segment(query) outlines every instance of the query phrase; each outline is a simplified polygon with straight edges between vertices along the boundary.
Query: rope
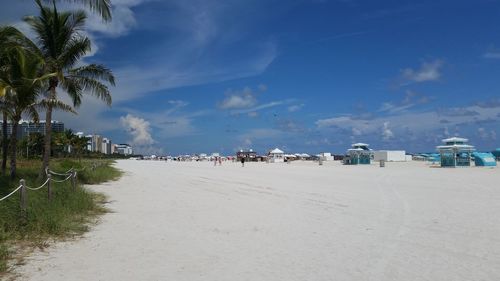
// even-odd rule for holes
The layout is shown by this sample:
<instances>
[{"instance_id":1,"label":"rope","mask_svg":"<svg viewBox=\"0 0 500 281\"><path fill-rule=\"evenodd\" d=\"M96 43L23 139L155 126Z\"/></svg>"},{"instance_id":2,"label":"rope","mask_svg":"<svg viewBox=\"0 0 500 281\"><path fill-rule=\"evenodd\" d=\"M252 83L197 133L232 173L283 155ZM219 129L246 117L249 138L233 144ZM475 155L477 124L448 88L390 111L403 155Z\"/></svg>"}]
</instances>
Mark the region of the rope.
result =
<instances>
[{"instance_id":1,"label":"rope","mask_svg":"<svg viewBox=\"0 0 500 281\"><path fill-rule=\"evenodd\" d=\"M80 172L84 171L87 167L88 166L85 166L81 169L73 169L73 171L77 171Z\"/></svg>"},{"instance_id":2,"label":"rope","mask_svg":"<svg viewBox=\"0 0 500 281\"><path fill-rule=\"evenodd\" d=\"M24 186L29 190L35 191L40 189L46 186L48 183L50 179L51 178L47 178L47 180L39 187L35 188L31 188L27 186Z\"/></svg>"},{"instance_id":3,"label":"rope","mask_svg":"<svg viewBox=\"0 0 500 281\"><path fill-rule=\"evenodd\" d=\"M73 170L71 170L65 173L59 173L49 170L48 169L48 173L53 174L51 175L62 176L69 176L67 175L71 173L69 172Z\"/></svg>"},{"instance_id":4,"label":"rope","mask_svg":"<svg viewBox=\"0 0 500 281\"><path fill-rule=\"evenodd\" d=\"M49 182L50 181L57 183L61 183L66 181L70 179L70 178L74 176L75 178L77 175L77 171L83 171L88 167L86 166L81 169L77 169L73 168L69 169L66 173L59 173L52 171L47 168L45 171L47 176L50 174L58 176L68 176L63 180L55 180L50 177L48 177L46 181L40 186L36 188L32 188L25 185L24 187L29 190L30 190L34 191L39 190L46 186ZM21 185L7 195L0 199L0 202L3 201L11 196L21 189L24 185ZM94 169L100 166L102 166L94 163L92 165Z\"/></svg>"},{"instance_id":5,"label":"rope","mask_svg":"<svg viewBox=\"0 0 500 281\"><path fill-rule=\"evenodd\" d=\"M84 171L87 167L88 166L85 166L81 169L76 169L73 167L71 168L67 171L63 173L58 173L48 169L46 170L47 176L49 173L51 174L59 176L66 176L75 171L79 171L80 172Z\"/></svg>"},{"instance_id":6,"label":"rope","mask_svg":"<svg viewBox=\"0 0 500 281\"><path fill-rule=\"evenodd\" d=\"M0 201L2 201L8 198L15 193L20 189L21 189L22 185L20 185L20 186L9 194L4 197L0 199Z\"/></svg>"},{"instance_id":7,"label":"rope","mask_svg":"<svg viewBox=\"0 0 500 281\"><path fill-rule=\"evenodd\" d=\"M68 177L63 180L57 180L51 179L53 182L60 183L64 182L70 179L73 175L74 174L70 174Z\"/></svg>"}]
</instances>

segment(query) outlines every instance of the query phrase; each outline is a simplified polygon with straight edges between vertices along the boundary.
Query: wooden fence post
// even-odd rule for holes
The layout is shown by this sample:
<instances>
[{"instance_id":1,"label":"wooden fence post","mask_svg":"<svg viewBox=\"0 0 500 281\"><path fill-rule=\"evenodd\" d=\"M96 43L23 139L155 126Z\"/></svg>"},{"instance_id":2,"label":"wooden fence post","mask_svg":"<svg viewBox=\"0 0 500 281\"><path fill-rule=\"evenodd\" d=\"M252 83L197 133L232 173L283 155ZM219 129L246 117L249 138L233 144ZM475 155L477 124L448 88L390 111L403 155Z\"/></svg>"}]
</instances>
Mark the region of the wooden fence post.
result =
<instances>
[{"instance_id":1,"label":"wooden fence post","mask_svg":"<svg viewBox=\"0 0 500 281\"><path fill-rule=\"evenodd\" d=\"M51 176L52 178L51 174L48 174L47 176L48 182L47 182L48 198L49 202L52 201L52 196L51 181Z\"/></svg>"},{"instance_id":2,"label":"wooden fence post","mask_svg":"<svg viewBox=\"0 0 500 281\"><path fill-rule=\"evenodd\" d=\"M22 218L25 219L27 214L27 197L25 180L21 178L20 183L21 187L20 192L20 205Z\"/></svg>"}]
</instances>

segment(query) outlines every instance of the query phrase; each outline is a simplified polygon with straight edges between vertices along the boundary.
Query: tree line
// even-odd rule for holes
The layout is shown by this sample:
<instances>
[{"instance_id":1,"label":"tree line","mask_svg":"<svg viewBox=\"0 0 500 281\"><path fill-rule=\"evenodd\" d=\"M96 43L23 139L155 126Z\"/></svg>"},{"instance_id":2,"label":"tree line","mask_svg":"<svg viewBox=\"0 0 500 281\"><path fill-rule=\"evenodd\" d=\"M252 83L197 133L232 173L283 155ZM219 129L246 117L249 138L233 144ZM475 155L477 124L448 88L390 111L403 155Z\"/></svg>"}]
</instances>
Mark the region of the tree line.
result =
<instances>
[{"instance_id":1,"label":"tree line","mask_svg":"<svg viewBox=\"0 0 500 281\"><path fill-rule=\"evenodd\" d=\"M2 174L6 173L7 161L10 157L10 178L16 178L18 146L17 134L18 124L22 117L26 116L35 122L40 121L40 112L45 112L45 124L43 140L41 176L50 164L50 159L54 140L52 136L52 115L55 110L70 112L77 114L77 109L82 103L83 95L91 95L97 97L110 106L112 102L111 92L109 86L115 86L115 78L111 70L100 64L83 64L82 58L91 52L91 41L84 33L87 16L85 10L60 11L56 5L60 2L56 0L33 0L38 9L38 15L27 16L22 19L36 36L31 38L13 26L0 26L0 109L3 121L2 134L2 161L1 166ZM65 0L65 2L79 3L100 15L103 21L111 21L111 0ZM60 100L60 94L66 94L72 101L68 104ZM7 133L7 122L12 123L12 132L9 139Z\"/></svg>"}]
</instances>

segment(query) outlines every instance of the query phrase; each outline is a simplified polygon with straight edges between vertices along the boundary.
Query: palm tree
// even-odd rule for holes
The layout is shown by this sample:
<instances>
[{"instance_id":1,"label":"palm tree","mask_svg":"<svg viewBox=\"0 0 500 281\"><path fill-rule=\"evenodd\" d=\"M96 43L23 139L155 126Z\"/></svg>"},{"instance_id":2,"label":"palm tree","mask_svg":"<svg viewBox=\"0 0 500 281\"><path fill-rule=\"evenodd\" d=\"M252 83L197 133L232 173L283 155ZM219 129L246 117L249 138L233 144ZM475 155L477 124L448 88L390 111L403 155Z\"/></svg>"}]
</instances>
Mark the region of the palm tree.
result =
<instances>
[{"instance_id":1,"label":"palm tree","mask_svg":"<svg viewBox=\"0 0 500 281\"><path fill-rule=\"evenodd\" d=\"M4 111L10 118L12 126L12 131L10 139L10 177L15 179L17 166L17 131L20 120L24 114L28 116L37 123L39 118L37 108L46 108L49 106L69 111L72 111L72 107L61 102L48 101L44 99L41 100L37 99L45 86L45 82L56 75L53 73L43 75L44 66L44 62L40 52L28 46L19 45L10 49L6 55L6 60L8 67L6 71L3 71L0 77L0 83L4 88L8 89L4 97L8 103L8 107Z\"/></svg>"},{"instance_id":2,"label":"palm tree","mask_svg":"<svg viewBox=\"0 0 500 281\"><path fill-rule=\"evenodd\" d=\"M35 0L40 10L40 16L25 17L25 21L35 31L46 65L46 73L55 73L56 75L50 78L47 90L47 98L49 102L46 112L45 139L45 147L43 159L42 172L48 167L51 150L51 125L53 108L50 104L58 100L56 88L62 88L71 98L76 108L81 104L83 94L91 94L101 99L110 106L112 101L110 91L105 82L115 86L115 80L111 71L102 65L94 64L77 66L83 56L91 51L91 41L80 33L85 24L86 14L82 11L58 12L55 1L52 0L52 7L43 6L40 0Z\"/></svg>"},{"instance_id":3,"label":"palm tree","mask_svg":"<svg viewBox=\"0 0 500 281\"><path fill-rule=\"evenodd\" d=\"M12 57L13 57L10 63L11 67L11 72L7 80L4 80L12 89L6 96L10 103L7 113L10 117L12 126L12 131L10 139L10 174L11 178L15 178L16 174L17 163L16 159L17 153L17 134L18 124L23 113L29 114L31 118L37 122L38 120L38 114L35 107L37 96L39 92L40 83L29 78L35 78L39 68L39 61L38 61L32 57L27 57L23 50L19 49Z\"/></svg>"},{"instance_id":4,"label":"palm tree","mask_svg":"<svg viewBox=\"0 0 500 281\"><path fill-rule=\"evenodd\" d=\"M86 5L90 10L97 13L101 16L103 20L108 21L112 20L111 9L111 0L63 0L66 2L78 3ZM51 2L54 0L45 0L45 2Z\"/></svg>"},{"instance_id":5,"label":"palm tree","mask_svg":"<svg viewBox=\"0 0 500 281\"><path fill-rule=\"evenodd\" d=\"M8 150L8 135L7 131L8 127L8 119L7 110L9 107L8 99L7 101L6 96L8 90L7 86L0 83L0 110L2 113L2 158L1 169L2 175L5 175L6 169L7 158ZM14 45L14 38L18 36L18 30L11 27L7 26L5 27L0 27L0 42L3 42L0 46L0 75L1 75L7 72L9 68L8 59L8 55L9 51Z\"/></svg>"}]
</instances>

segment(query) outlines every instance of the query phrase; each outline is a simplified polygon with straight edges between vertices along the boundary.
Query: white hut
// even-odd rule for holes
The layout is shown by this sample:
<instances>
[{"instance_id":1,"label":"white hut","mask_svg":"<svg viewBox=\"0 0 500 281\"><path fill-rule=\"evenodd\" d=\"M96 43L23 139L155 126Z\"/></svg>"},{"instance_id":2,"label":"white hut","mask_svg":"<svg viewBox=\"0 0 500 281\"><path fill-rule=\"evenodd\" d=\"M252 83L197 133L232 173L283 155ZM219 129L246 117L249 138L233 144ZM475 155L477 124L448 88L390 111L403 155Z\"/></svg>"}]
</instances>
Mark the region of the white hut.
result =
<instances>
[{"instance_id":1,"label":"white hut","mask_svg":"<svg viewBox=\"0 0 500 281\"><path fill-rule=\"evenodd\" d=\"M269 160L271 163L275 163L284 162L284 152L281 150L277 148L274 148L276 149L270 151L268 154Z\"/></svg>"},{"instance_id":2,"label":"white hut","mask_svg":"<svg viewBox=\"0 0 500 281\"><path fill-rule=\"evenodd\" d=\"M320 157L321 157L323 161L334 161L334 157L331 153L327 152L322 152L324 153L320 153Z\"/></svg>"},{"instance_id":3,"label":"white hut","mask_svg":"<svg viewBox=\"0 0 500 281\"><path fill-rule=\"evenodd\" d=\"M411 161L411 157L408 161L406 154L406 151L400 150L402 151L396 151L383 150L379 151L374 151L373 154L373 159L376 163L382 160L386 162L400 162Z\"/></svg>"}]
</instances>

